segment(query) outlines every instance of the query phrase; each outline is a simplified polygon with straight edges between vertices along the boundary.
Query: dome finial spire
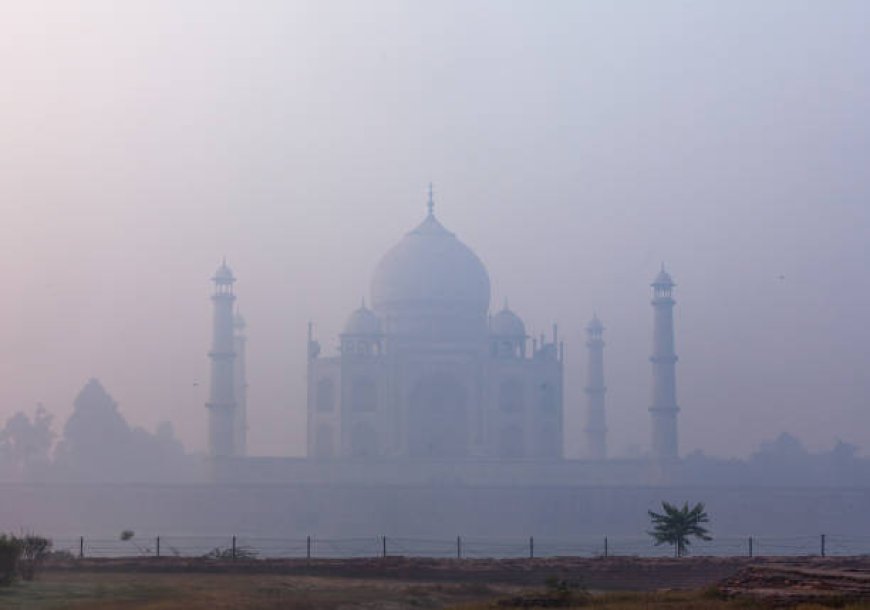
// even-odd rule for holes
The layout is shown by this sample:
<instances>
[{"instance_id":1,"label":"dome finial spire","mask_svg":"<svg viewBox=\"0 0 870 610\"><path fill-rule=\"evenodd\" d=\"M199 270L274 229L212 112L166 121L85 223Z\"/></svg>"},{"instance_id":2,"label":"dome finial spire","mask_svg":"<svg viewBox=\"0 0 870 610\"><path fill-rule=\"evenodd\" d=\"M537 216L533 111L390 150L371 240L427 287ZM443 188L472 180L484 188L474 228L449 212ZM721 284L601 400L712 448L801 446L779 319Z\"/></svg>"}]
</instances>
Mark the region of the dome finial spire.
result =
<instances>
[{"instance_id":1,"label":"dome finial spire","mask_svg":"<svg viewBox=\"0 0 870 610\"><path fill-rule=\"evenodd\" d=\"M428 198L427 205L428 213L430 216L434 215L434 208L433 185L430 181L428 189Z\"/></svg>"}]
</instances>

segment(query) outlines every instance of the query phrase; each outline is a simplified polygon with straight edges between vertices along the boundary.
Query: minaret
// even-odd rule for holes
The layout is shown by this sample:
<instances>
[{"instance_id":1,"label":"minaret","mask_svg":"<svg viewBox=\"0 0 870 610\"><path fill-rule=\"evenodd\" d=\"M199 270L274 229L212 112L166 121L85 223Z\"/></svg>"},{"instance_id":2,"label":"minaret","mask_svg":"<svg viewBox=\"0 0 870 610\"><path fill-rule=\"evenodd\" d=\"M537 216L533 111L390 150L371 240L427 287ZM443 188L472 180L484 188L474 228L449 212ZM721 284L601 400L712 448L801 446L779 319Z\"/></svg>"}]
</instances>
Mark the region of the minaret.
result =
<instances>
[{"instance_id":1,"label":"minaret","mask_svg":"<svg viewBox=\"0 0 870 610\"><path fill-rule=\"evenodd\" d=\"M235 455L243 457L247 454L246 448L247 426L247 390L248 386L246 378L246 323L243 317L237 310L233 320L234 332L234 351L235 355L234 364L235 417L234 428Z\"/></svg>"},{"instance_id":2,"label":"minaret","mask_svg":"<svg viewBox=\"0 0 870 610\"><path fill-rule=\"evenodd\" d=\"M587 424L585 429L587 444L587 458L594 460L606 460L606 441L605 394L603 349L605 344L602 338L604 327L596 315L586 327L588 352L587 369L587 383L585 390L587 397Z\"/></svg>"},{"instance_id":3,"label":"minaret","mask_svg":"<svg viewBox=\"0 0 870 610\"><path fill-rule=\"evenodd\" d=\"M213 337L212 346L209 356L211 360L211 373L209 401L206 405L209 411L209 456L214 457L227 457L235 455L235 438L234 430L236 405L234 387L234 350L233 305L235 298L233 291L234 276L224 260L212 279L214 283L213 304Z\"/></svg>"},{"instance_id":4,"label":"minaret","mask_svg":"<svg viewBox=\"0 0 870 610\"><path fill-rule=\"evenodd\" d=\"M653 353L651 358L653 375L651 416L652 420L652 457L661 461L677 460L678 456L677 415L679 411L676 400L676 381L675 368L677 360L674 347L673 309L675 302L672 297L672 290L675 285L671 277L662 264L662 269L651 285L653 289L654 331L653 338Z\"/></svg>"}]
</instances>

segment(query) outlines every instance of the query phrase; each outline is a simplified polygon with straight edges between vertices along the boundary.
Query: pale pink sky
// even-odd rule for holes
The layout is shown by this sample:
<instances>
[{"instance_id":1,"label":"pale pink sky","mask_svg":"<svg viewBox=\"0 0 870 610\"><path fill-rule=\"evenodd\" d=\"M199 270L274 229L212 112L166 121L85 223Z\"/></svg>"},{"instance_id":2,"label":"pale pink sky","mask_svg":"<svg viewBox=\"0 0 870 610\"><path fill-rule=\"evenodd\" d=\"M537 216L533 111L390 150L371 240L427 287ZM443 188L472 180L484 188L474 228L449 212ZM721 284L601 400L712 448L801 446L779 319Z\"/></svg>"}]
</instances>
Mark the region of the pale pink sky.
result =
<instances>
[{"instance_id":1,"label":"pale pink sky","mask_svg":"<svg viewBox=\"0 0 870 610\"><path fill-rule=\"evenodd\" d=\"M583 325L596 310L607 327L608 413L613 451L625 454L647 448L651 319L647 284L665 259L676 280L682 448L744 456L761 441L787 429L815 448L829 447L837 437L870 448L870 275L867 271L870 74L870 6L863 2L384 2L79 1L7 2L0 6L0 248L0 419L43 402L63 423L78 390L91 375L101 379L132 423L149 427L169 418L190 449L204 448L210 276L224 254L237 274L239 302L249 323L250 447L257 454L297 454L303 452L305 323L312 318L326 348L362 295L379 256L423 217L426 183L435 181L439 218L479 254L491 271L494 305L506 297L536 333L559 321L568 344L568 448L577 454L582 424Z\"/></svg>"}]
</instances>

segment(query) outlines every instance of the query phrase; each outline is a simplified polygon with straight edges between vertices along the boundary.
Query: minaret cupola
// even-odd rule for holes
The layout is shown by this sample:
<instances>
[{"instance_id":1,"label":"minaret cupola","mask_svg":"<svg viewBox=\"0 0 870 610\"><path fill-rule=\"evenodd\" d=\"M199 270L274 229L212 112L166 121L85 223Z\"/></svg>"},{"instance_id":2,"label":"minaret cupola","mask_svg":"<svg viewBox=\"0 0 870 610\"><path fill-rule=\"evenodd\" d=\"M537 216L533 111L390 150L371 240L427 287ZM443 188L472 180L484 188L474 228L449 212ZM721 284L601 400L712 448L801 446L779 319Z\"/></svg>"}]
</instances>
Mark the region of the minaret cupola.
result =
<instances>
[{"instance_id":1,"label":"minaret cupola","mask_svg":"<svg viewBox=\"0 0 870 610\"><path fill-rule=\"evenodd\" d=\"M215 290L214 295L233 295L233 284L236 281L232 271L224 259L216 271L212 279Z\"/></svg>"},{"instance_id":2,"label":"minaret cupola","mask_svg":"<svg viewBox=\"0 0 870 610\"><path fill-rule=\"evenodd\" d=\"M661 269L659 273L651 284L651 286L654 290L654 298L671 298L673 289L676 285L662 263Z\"/></svg>"}]
</instances>

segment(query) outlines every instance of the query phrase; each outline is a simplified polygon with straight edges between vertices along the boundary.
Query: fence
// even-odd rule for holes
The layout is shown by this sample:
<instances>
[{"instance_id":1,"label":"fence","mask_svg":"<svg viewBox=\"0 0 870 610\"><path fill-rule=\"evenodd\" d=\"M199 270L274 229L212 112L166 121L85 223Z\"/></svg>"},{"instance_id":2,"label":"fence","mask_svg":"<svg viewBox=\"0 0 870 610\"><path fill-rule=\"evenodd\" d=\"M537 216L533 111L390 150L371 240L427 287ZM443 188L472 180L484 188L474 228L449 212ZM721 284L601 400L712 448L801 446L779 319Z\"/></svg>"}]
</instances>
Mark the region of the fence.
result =
<instances>
[{"instance_id":1,"label":"fence","mask_svg":"<svg viewBox=\"0 0 870 610\"><path fill-rule=\"evenodd\" d=\"M457 536L449 539L382 536L351 538L279 538L236 536L135 536L128 540L104 537L53 538L54 549L67 552L78 557L100 558L141 556L239 558L361 558L392 556L436 558L516 558L570 556L583 557L629 556L662 557L673 555L672 546L654 546L649 537L548 538L531 537L495 539ZM709 541L693 541L688 551L695 556L781 556L834 555L845 556L870 555L870 536L823 535L780 537L722 537Z\"/></svg>"}]
</instances>

